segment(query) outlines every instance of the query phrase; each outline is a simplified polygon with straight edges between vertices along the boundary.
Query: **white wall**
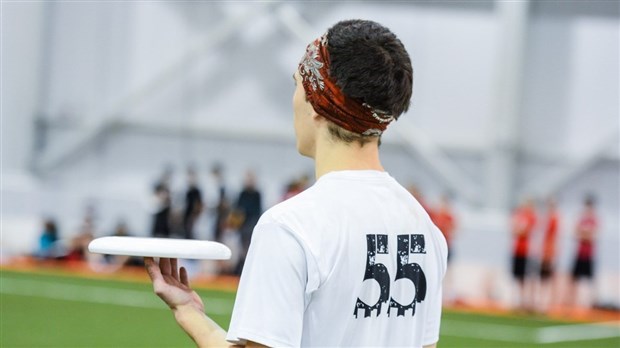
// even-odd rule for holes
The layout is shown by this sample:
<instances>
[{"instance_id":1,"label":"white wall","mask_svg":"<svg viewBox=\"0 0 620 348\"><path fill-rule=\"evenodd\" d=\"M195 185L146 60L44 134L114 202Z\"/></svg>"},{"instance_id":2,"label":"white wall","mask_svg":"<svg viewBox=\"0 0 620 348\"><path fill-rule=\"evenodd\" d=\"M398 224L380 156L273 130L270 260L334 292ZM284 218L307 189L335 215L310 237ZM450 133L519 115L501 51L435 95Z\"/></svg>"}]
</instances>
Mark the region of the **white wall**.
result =
<instances>
[{"instance_id":1,"label":"white wall","mask_svg":"<svg viewBox=\"0 0 620 348\"><path fill-rule=\"evenodd\" d=\"M33 123L35 115L38 111L40 90L39 85L43 71L41 66L43 62L42 53L43 44L41 37L44 27L43 4L34 2L22 4L13 2L2 5L1 35L2 43L2 132L2 162L3 170L23 170L28 166L33 146Z\"/></svg>"},{"instance_id":2,"label":"white wall","mask_svg":"<svg viewBox=\"0 0 620 348\"><path fill-rule=\"evenodd\" d=\"M538 17L533 18L531 22L526 62L526 76L524 90L524 107L521 130L521 144L528 151L542 155L571 159L578 158L610 136L611 132L617 132L620 126L618 97L620 93L618 76L620 75L618 64L620 60L618 45L620 38L618 18L560 17Z\"/></svg>"},{"instance_id":3,"label":"white wall","mask_svg":"<svg viewBox=\"0 0 620 348\"><path fill-rule=\"evenodd\" d=\"M131 7L118 2L84 3L77 2L72 4L60 3L49 3L48 8L52 27L46 34L50 44L50 51L47 60L50 77L49 84L41 87L48 89L49 97L45 109L48 118L54 120L63 119L76 126L84 125L104 116L109 106L127 92L128 77L133 75L132 65L128 64L133 43L127 35L132 12Z\"/></svg>"}]
</instances>

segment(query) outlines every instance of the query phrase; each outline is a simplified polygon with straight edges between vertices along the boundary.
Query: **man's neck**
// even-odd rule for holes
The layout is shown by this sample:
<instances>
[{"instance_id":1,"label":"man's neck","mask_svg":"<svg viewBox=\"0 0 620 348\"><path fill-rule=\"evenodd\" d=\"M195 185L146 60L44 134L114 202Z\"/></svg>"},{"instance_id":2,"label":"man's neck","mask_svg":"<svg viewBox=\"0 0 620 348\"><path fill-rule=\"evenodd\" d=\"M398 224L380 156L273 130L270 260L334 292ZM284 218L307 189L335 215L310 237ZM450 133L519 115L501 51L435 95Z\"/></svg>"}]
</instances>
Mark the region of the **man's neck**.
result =
<instances>
[{"instance_id":1,"label":"man's neck","mask_svg":"<svg viewBox=\"0 0 620 348\"><path fill-rule=\"evenodd\" d=\"M347 144L344 142L323 138L317 141L315 156L315 174L317 179L326 174L333 171L352 170L373 170L384 171L379 159L379 155L378 146L376 141L368 143L362 146L355 142Z\"/></svg>"}]
</instances>

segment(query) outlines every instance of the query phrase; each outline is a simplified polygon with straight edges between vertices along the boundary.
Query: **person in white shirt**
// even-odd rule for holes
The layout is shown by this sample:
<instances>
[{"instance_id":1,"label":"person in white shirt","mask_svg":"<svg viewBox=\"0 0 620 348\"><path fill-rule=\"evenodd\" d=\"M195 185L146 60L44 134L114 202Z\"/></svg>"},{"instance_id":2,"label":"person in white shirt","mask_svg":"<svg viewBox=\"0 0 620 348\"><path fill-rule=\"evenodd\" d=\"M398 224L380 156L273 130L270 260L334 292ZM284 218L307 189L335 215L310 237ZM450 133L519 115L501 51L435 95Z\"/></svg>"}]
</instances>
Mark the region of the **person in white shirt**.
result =
<instances>
[{"instance_id":1,"label":"person in white shirt","mask_svg":"<svg viewBox=\"0 0 620 348\"><path fill-rule=\"evenodd\" d=\"M298 152L315 160L316 183L302 193L275 206L263 214L255 228L240 283L228 334L206 316L201 298L189 287L186 271L173 259L144 259L155 291L171 308L178 323L199 346L369 346L435 347L439 337L442 295L441 286L447 263L447 248L445 239L415 198L385 171L379 160L379 146L381 133L409 107L412 90L412 69L409 56L400 40L386 28L377 23L363 20L349 20L338 23L309 45L294 75L296 89L293 98L294 122Z\"/></svg>"}]
</instances>

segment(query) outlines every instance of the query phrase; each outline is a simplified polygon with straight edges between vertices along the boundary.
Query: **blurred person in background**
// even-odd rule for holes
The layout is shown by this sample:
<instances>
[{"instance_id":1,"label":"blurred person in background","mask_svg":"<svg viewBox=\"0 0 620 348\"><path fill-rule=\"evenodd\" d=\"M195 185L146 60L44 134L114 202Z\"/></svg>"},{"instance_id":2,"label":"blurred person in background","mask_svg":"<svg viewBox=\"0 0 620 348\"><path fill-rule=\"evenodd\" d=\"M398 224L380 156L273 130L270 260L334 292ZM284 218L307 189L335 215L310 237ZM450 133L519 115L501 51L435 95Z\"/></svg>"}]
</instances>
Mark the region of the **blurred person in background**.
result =
<instances>
[{"instance_id":1,"label":"blurred person in background","mask_svg":"<svg viewBox=\"0 0 620 348\"><path fill-rule=\"evenodd\" d=\"M201 192L198 185L197 173L193 167L189 167L187 172L188 178L188 186L185 198L185 205L183 219L183 231L185 239L194 239L193 231L195 223L203 210L204 205Z\"/></svg>"},{"instance_id":2,"label":"blurred person in background","mask_svg":"<svg viewBox=\"0 0 620 348\"><path fill-rule=\"evenodd\" d=\"M451 204L450 194L445 193L441 196L439 205L433 210L433 214L431 216L432 220L442 233L446 240L448 248L448 267L450 264L453 256L452 241L453 243L456 227L456 221ZM449 266L444 281L444 293L447 302L451 302L455 296L452 281L452 273Z\"/></svg>"},{"instance_id":3,"label":"blurred person in background","mask_svg":"<svg viewBox=\"0 0 620 348\"><path fill-rule=\"evenodd\" d=\"M239 230L243 247L242 260L239 265L242 267L249 247L252 236L252 232L262 213L262 200L261 195L256 186L256 177L254 171L247 171L246 174L242 191L239 194L235 207L235 209L243 215L243 222Z\"/></svg>"},{"instance_id":4,"label":"blurred person in background","mask_svg":"<svg viewBox=\"0 0 620 348\"><path fill-rule=\"evenodd\" d=\"M227 196L225 183L223 175L223 169L221 165L217 164L212 167L211 174L215 182L217 193L215 208L215 221L213 227L213 235L215 241L221 242L223 237L224 237L223 232L226 226L227 218L230 212L230 203Z\"/></svg>"},{"instance_id":5,"label":"blurred person in background","mask_svg":"<svg viewBox=\"0 0 620 348\"><path fill-rule=\"evenodd\" d=\"M555 199L551 197L547 199L547 206L544 230L542 253L541 258L539 291L535 292L538 298L538 307L542 312L546 312L554 303L557 299L558 294L557 283L555 276L556 245L560 222Z\"/></svg>"},{"instance_id":6,"label":"blurred person in background","mask_svg":"<svg viewBox=\"0 0 620 348\"><path fill-rule=\"evenodd\" d=\"M78 233L70 239L66 255L62 257L62 259L70 262L81 261L86 261L90 254L88 251L88 245L94 238L96 234L95 227L95 217L96 215L94 205L87 205L86 212Z\"/></svg>"},{"instance_id":7,"label":"blurred person in background","mask_svg":"<svg viewBox=\"0 0 620 348\"><path fill-rule=\"evenodd\" d=\"M512 225L513 246L512 267L512 274L517 284L518 290L517 308L528 310L532 309L532 306L530 293L532 285L528 276L528 259L530 238L536 223L537 218L533 199L528 198L514 210L511 221Z\"/></svg>"},{"instance_id":8,"label":"blurred person in background","mask_svg":"<svg viewBox=\"0 0 620 348\"><path fill-rule=\"evenodd\" d=\"M441 196L439 205L433 211L432 219L435 224L443 234L446 239L448 247L448 262L451 258L451 244L453 240L456 226L456 222L455 218L451 204L450 195L446 193Z\"/></svg>"},{"instance_id":9,"label":"blurred person in background","mask_svg":"<svg viewBox=\"0 0 620 348\"><path fill-rule=\"evenodd\" d=\"M93 240L94 236L89 232L85 231L81 231L69 241L68 252L62 259L63 260L71 262L82 261L86 261L88 256L88 244Z\"/></svg>"},{"instance_id":10,"label":"blurred person in background","mask_svg":"<svg viewBox=\"0 0 620 348\"><path fill-rule=\"evenodd\" d=\"M111 255L91 254L89 260L89 264L92 270L99 272L109 273L117 271L126 266L144 266L143 258L134 256L120 255ZM118 237L127 237L131 236L127 223L122 219L120 219L115 226L113 233L109 236Z\"/></svg>"},{"instance_id":11,"label":"blurred person in background","mask_svg":"<svg viewBox=\"0 0 620 348\"><path fill-rule=\"evenodd\" d=\"M296 195L300 192L298 188L298 183L296 179L293 179L286 184L285 188L284 193L282 196L281 201L284 201Z\"/></svg>"},{"instance_id":12,"label":"blurred person in background","mask_svg":"<svg viewBox=\"0 0 620 348\"><path fill-rule=\"evenodd\" d=\"M415 198L431 218L432 218L433 211L432 207L428 204L422 192L418 187L417 185L411 184L407 186L407 188L408 192Z\"/></svg>"},{"instance_id":13,"label":"blurred person in background","mask_svg":"<svg viewBox=\"0 0 620 348\"><path fill-rule=\"evenodd\" d=\"M35 256L42 259L50 259L54 258L59 255L57 249L56 251L57 244L56 244L59 239L58 234L58 229L56 223L53 219L49 218L44 221L44 225L42 233L39 239L39 243L37 251L35 252Z\"/></svg>"},{"instance_id":14,"label":"blurred person in background","mask_svg":"<svg viewBox=\"0 0 620 348\"><path fill-rule=\"evenodd\" d=\"M109 263L114 265L118 265L119 268L124 265L133 266L144 266L143 258L139 257L131 256L118 255L114 255L111 259L108 259ZM116 225L112 236L121 237L126 237L131 236L128 225L125 221L121 219Z\"/></svg>"},{"instance_id":15,"label":"blurred person in background","mask_svg":"<svg viewBox=\"0 0 620 348\"><path fill-rule=\"evenodd\" d=\"M572 272L572 279L569 291L569 300L573 306L583 306L588 309L593 305L594 291L593 283L594 271L594 267L593 263L595 250L594 245L599 225L598 219L595 208L595 197L589 193L584 199L582 211L575 230L577 242L577 251Z\"/></svg>"},{"instance_id":16,"label":"blurred person in background","mask_svg":"<svg viewBox=\"0 0 620 348\"><path fill-rule=\"evenodd\" d=\"M240 262L242 253L242 245L239 230L243 222L243 214L237 211L230 211L227 217L224 221L221 242L230 248L232 256L229 260L223 260L218 262L219 270L219 274L230 275L239 275L238 264Z\"/></svg>"},{"instance_id":17,"label":"blurred person in background","mask_svg":"<svg viewBox=\"0 0 620 348\"><path fill-rule=\"evenodd\" d=\"M172 231L172 224L171 220L172 208L170 187L170 183L172 175L172 171L171 167L166 167L162 176L158 182L157 181L154 187L154 210L151 234L154 237L169 238Z\"/></svg>"},{"instance_id":18,"label":"blurred person in background","mask_svg":"<svg viewBox=\"0 0 620 348\"><path fill-rule=\"evenodd\" d=\"M300 193L307 189L310 185L310 176L307 174L303 174L299 179L298 184L300 192Z\"/></svg>"},{"instance_id":19,"label":"blurred person in background","mask_svg":"<svg viewBox=\"0 0 620 348\"><path fill-rule=\"evenodd\" d=\"M112 236L123 237L130 236L129 230L127 225L125 221L124 220L120 220L117 224L113 234L112 235Z\"/></svg>"},{"instance_id":20,"label":"blurred person in background","mask_svg":"<svg viewBox=\"0 0 620 348\"><path fill-rule=\"evenodd\" d=\"M309 181L308 175L302 175L302 176L293 180L287 184L285 191L282 197L281 201L284 201L292 197L293 197L302 192L306 189Z\"/></svg>"},{"instance_id":21,"label":"blurred person in background","mask_svg":"<svg viewBox=\"0 0 620 348\"><path fill-rule=\"evenodd\" d=\"M239 286L228 334L204 314L204 303L189 286L186 269L178 269L176 259L145 260L156 292L171 308L178 323L200 347L228 345L225 340L236 346L382 346L435 347L439 337L442 295L441 285L447 264L447 247L444 237L412 195L384 170L379 158L379 143L382 132L410 106L413 73L409 56L400 40L385 27L372 21L353 20L336 23L326 34L310 43L294 75L293 117L298 152L314 160L317 181L311 188L267 210L256 227Z\"/></svg>"}]
</instances>

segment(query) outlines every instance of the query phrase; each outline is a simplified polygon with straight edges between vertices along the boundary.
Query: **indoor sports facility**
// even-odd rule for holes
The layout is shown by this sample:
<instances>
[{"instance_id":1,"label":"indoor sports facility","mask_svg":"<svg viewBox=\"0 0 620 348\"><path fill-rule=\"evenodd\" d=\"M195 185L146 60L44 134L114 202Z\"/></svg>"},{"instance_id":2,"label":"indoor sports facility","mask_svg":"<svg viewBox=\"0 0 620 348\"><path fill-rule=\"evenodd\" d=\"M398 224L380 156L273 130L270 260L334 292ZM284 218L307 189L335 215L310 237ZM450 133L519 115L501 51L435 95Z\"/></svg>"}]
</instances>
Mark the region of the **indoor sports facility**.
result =
<instances>
[{"instance_id":1,"label":"indoor sports facility","mask_svg":"<svg viewBox=\"0 0 620 348\"><path fill-rule=\"evenodd\" d=\"M223 261L181 260L210 317L227 329L253 228L264 211L306 190L316 181L313 161L297 153L291 102L296 85L292 77L308 44L337 21L360 18L379 22L394 31L409 53L413 67L413 94L410 107L381 138L381 159L386 171L414 196L446 238L449 251L447 273L443 281L443 307L439 347L620 347L620 4L616 1L332 1L1 1L1 126L0 347L192 346L193 342L178 328L166 305L154 295L140 257L93 254L86 247L94 239L108 235L218 241L232 249L232 259Z\"/></svg>"}]
</instances>

